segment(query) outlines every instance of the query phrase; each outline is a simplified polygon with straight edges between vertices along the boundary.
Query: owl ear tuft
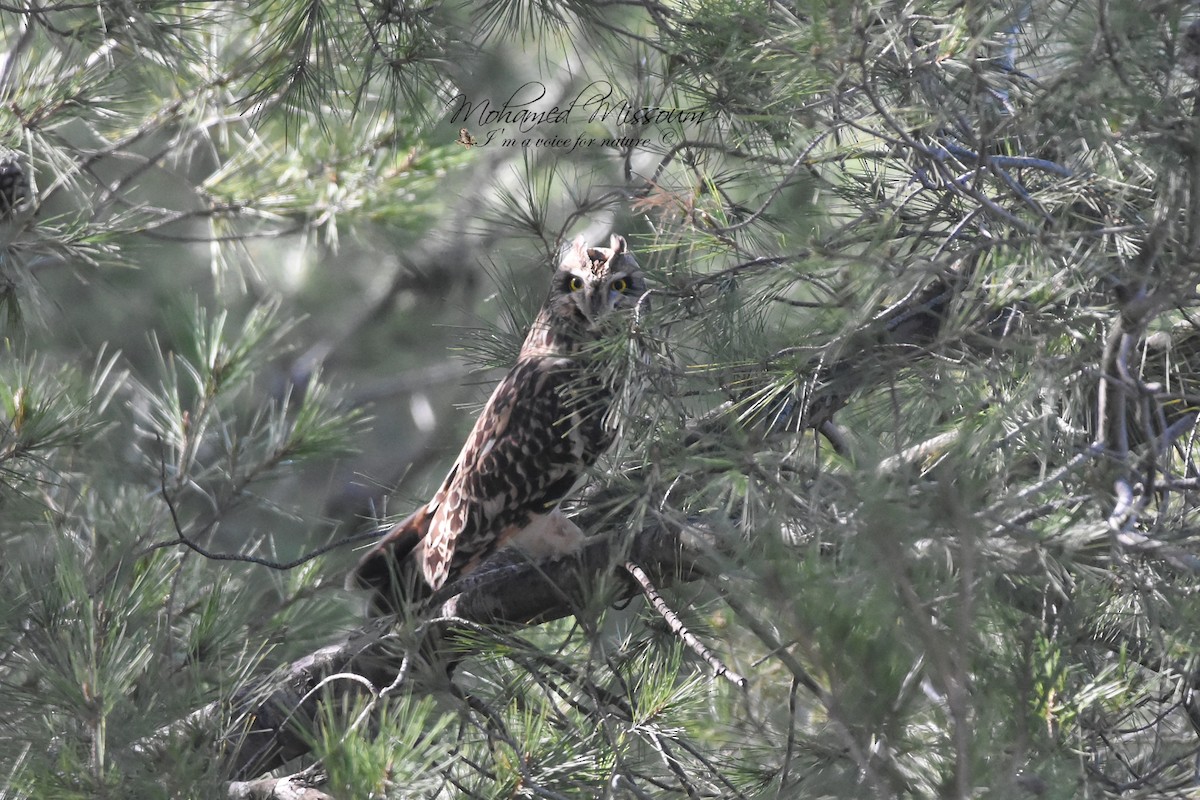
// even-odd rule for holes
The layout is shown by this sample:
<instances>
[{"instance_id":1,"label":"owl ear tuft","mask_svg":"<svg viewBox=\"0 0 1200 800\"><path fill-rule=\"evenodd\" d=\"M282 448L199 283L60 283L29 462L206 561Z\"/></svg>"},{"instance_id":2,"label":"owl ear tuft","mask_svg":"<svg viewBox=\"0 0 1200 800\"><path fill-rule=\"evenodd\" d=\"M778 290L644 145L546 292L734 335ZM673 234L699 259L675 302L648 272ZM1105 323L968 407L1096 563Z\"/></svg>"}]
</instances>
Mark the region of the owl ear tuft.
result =
<instances>
[{"instance_id":1,"label":"owl ear tuft","mask_svg":"<svg viewBox=\"0 0 1200 800\"><path fill-rule=\"evenodd\" d=\"M569 258L575 261L580 265L588 264L588 253L589 249L586 239L581 233L573 240L569 250Z\"/></svg>"},{"instance_id":2,"label":"owl ear tuft","mask_svg":"<svg viewBox=\"0 0 1200 800\"><path fill-rule=\"evenodd\" d=\"M573 241L568 252L564 258L564 264L573 263L583 266L597 263L606 264L611 264L620 256L631 257L626 239L622 235L612 234L610 238L609 247L589 246L584 235L577 236Z\"/></svg>"}]
</instances>

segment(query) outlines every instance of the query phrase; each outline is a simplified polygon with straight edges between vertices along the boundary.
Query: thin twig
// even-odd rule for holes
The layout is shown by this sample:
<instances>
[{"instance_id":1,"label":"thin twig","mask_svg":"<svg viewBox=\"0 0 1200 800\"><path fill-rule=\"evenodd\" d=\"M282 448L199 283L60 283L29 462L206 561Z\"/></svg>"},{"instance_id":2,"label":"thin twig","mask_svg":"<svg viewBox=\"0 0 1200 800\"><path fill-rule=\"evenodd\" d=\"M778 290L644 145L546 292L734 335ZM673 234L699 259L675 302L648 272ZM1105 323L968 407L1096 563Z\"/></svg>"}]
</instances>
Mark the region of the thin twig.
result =
<instances>
[{"instance_id":1,"label":"thin twig","mask_svg":"<svg viewBox=\"0 0 1200 800\"><path fill-rule=\"evenodd\" d=\"M320 556L349 544L376 539L380 536L378 530L350 535L314 549L290 561L281 562L254 556L232 553L222 553L208 550L185 534L174 502L166 485L165 461L160 452L160 486L161 494L169 512L177 538L148 545L139 555L144 555L156 550L181 544L209 560L251 563L278 571L285 571L293 569ZM161 452L162 448L161 437L156 436Z\"/></svg>"},{"instance_id":2,"label":"thin twig","mask_svg":"<svg viewBox=\"0 0 1200 800\"><path fill-rule=\"evenodd\" d=\"M713 669L717 677L726 678L740 688L744 688L748 685L746 679L730 669L701 642L695 635L690 632L662 597L646 573L635 563L630 561L623 564L623 568L632 576L639 585L643 593L654 608L666 622L672 633Z\"/></svg>"}]
</instances>

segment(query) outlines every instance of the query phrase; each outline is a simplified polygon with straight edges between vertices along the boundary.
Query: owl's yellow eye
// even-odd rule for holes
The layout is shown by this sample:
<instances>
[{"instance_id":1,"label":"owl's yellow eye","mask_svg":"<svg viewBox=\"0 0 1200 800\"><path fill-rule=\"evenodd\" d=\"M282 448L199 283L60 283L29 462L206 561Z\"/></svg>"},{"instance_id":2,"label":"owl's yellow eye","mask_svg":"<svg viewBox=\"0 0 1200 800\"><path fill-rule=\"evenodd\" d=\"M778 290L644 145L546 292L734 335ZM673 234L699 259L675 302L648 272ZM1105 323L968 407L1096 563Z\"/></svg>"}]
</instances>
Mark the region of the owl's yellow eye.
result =
<instances>
[{"instance_id":1,"label":"owl's yellow eye","mask_svg":"<svg viewBox=\"0 0 1200 800\"><path fill-rule=\"evenodd\" d=\"M583 282L581 278L577 276L573 276L569 280L568 287L571 292L578 291L583 288Z\"/></svg>"},{"instance_id":2,"label":"owl's yellow eye","mask_svg":"<svg viewBox=\"0 0 1200 800\"><path fill-rule=\"evenodd\" d=\"M625 278L618 278L610 284L612 290L621 293L625 292L630 287L629 281Z\"/></svg>"}]
</instances>

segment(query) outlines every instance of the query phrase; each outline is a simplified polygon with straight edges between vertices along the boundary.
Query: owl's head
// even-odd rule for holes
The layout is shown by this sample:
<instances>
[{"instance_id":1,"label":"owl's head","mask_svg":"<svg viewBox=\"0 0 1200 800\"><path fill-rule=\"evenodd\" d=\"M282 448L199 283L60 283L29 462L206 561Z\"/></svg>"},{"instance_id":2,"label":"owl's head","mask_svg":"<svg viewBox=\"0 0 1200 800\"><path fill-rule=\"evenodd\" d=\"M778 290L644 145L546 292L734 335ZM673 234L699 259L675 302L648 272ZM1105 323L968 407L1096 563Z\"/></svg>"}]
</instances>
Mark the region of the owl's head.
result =
<instances>
[{"instance_id":1,"label":"owl's head","mask_svg":"<svg viewBox=\"0 0 1200 800\"><path fill-rule=\"evenodd\" d=\"M548 308L552 316L579 324L588 330L597 331L613 312L635 308L646 289L644 277L624 238L613 234L608 247L588 247L582 237L576 239L566 253L553 279Z\"/></svg>"}]
</instances>

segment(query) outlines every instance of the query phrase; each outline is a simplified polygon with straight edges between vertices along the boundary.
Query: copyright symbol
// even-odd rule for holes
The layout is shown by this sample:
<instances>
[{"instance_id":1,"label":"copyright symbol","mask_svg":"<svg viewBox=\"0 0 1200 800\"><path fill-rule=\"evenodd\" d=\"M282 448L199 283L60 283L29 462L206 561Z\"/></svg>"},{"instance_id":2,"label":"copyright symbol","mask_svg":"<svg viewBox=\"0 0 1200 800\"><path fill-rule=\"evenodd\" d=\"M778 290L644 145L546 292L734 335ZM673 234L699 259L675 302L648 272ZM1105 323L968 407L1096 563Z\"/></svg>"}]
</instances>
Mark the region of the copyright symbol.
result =
<instances>
[{"instance_id":1,"label":"copyright symbol","mask_svg":"<svg viewBox=\"0 0 1200 800\"><path fill-rule=\"evenodd\" d=\"M679 138L678 133L672 129L667 129L661 133L661 140L663 144L669 148L674 146L677 142Z\"/></svg>"}]
</instances>

